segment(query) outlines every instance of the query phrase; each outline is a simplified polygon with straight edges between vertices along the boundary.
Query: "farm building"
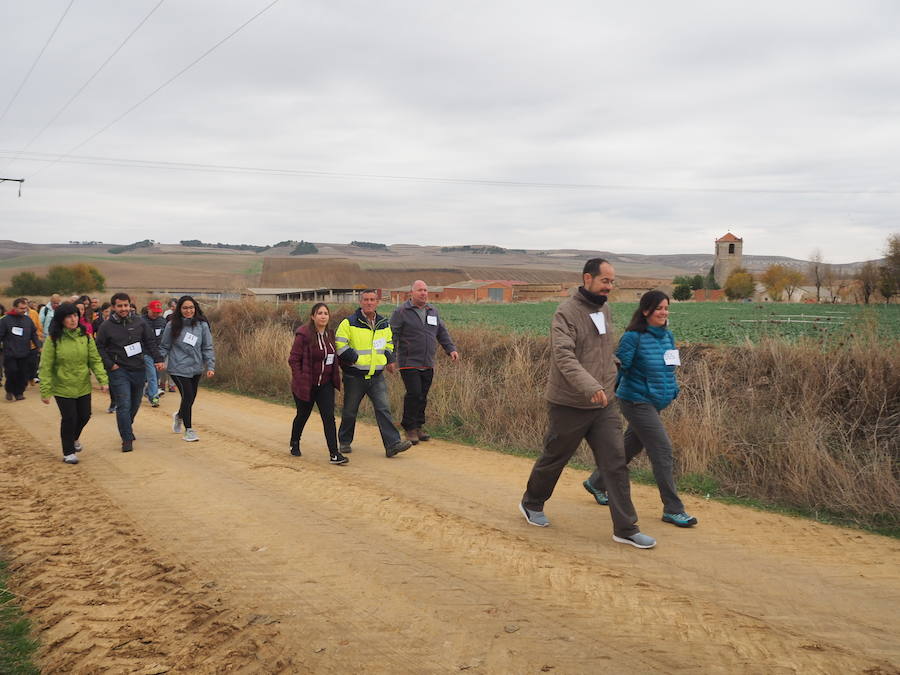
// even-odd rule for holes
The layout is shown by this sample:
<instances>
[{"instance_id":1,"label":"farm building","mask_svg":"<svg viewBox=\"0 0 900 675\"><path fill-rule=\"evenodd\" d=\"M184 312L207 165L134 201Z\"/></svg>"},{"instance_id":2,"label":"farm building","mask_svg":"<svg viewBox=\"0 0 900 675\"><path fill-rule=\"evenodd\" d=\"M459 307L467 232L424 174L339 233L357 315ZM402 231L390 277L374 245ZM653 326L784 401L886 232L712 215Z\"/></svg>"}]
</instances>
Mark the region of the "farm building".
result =
<instances>
[{"instance_id":1,"label":"farm building","mask_svg":"<svg viewBox=\"0 0 900 675\"><path fill-rule=\"evenodd\" d=\"M659 289L671 296L673 289L671 282L662 280L646 279L624 279L620 278L616 286L610 295L610 301L617 302L635 302L641 298L644 294L651 290Z\"/></svg>"},{"instance_id":2,"label":"farm building","mask_svg":"<svg viewBox=\"0 0 900 675\"><path fill-rule=\"evenodd\" d=\"M506 280L475 280L454 283L444 286L429 287L429 299L434 302L493 302L508 303L513 301L513 288L524 284L524 282ZM389 294L392 304L400 304L409 298L410 286L385 290L385 298Z\"/></svg>"},{"instance_id":3,"label":"farm building","mask_svg":"<svg viewBox=\"0 0 900 675\"><path fill-rule=\"evenodd\" d=\"M692 292L691 301L700 302L719 302L726 301L727 299L722 289L699 289Z\"/></svg>"},{"instance_id":4,"label":"farm building","mask_svg":"<svg viewBox=\"0 0 900 675\"><path fill-rule=\"evenodd\" d=\"M247 296L261 302L271 302L277 304L283 302L327 302L352 304L358 302L358 295L362 288L247 288ZM378 295L381 297L381 290Z\"/></svg>"}]
</instances>

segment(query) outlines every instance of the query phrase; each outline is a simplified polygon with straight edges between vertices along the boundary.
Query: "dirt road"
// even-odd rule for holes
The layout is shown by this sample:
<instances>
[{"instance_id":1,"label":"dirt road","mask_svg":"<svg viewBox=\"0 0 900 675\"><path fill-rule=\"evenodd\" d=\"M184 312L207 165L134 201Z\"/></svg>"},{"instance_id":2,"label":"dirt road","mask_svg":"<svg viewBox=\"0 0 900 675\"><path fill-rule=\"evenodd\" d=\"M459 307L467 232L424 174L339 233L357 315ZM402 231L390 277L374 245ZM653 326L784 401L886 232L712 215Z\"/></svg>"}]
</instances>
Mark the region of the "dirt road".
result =
<instances>
[{"instance_id":1,"label":"dirt road","mask_svg":"<svg viewBox=\"0 0 900 675\"><path fill-rule=\"evenodd\" d=\"M200 443L184 443L169 428L178 394L168 394L159 409L143 408L137 417L135 452L120 453L113 416L105 413L106 396L94 394L94 417L83 436L82 463L63 465L57 441L58 411L42 404L32 387L26 401L0 404L0 554L11 561L11 584L39 629L44 672L586 673L673 672L735 673L900 672L900 543L889 539L688 497L687 505L701 525L685 531L660 523L658 494L646 486L633 487L643 530L659 538L657 549L643 551L613 543L608 513L582 490L583 472L567 470L546 509L552 528L528 527L516 509L531 461L435 440L387 461L372 427L360 427L349 466L329 466L317 420L311 420L300 459L289 456L286 445L291 409L202 389L194 412Z\"/></svg>"}]
</instances>

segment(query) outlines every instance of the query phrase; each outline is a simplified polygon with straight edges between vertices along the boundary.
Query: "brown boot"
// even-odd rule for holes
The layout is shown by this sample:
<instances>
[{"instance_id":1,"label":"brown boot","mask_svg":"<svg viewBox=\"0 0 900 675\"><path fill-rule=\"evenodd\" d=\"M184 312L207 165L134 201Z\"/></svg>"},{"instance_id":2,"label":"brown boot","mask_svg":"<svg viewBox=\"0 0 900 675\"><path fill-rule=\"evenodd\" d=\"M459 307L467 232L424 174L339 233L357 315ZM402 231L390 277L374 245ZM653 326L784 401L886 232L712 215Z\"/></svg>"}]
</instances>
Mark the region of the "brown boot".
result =
<instances>
[{"instance_id":1,"label":"brown boot","mask_svg":"<svg viewBox=\"0 0 900 675\"><path fill-rule=\"evenodd\" d=\"M418 444L420 437L417 429L405 430L406 438L414 445Z\"/></svg>"},{"instance_id":2,"label":"brown boot","mask_svg":"<svg viewBox=\"0 0 900 675\"><path fill-rule=\"evenodd\" d=\"M418 440L424 442L430 440L430 435L426 433L423 429L420 428L416 430Z\"/></svg>"}]
</instances>

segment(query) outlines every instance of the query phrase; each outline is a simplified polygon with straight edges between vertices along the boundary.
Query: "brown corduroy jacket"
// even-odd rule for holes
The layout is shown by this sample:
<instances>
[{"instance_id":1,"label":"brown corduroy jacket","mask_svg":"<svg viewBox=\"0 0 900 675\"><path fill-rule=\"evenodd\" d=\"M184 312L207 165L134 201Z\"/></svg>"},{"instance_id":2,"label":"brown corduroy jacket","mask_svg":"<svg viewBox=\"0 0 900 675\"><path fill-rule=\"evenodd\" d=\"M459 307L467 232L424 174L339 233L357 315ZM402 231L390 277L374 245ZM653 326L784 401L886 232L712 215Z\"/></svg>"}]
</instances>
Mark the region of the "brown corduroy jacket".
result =
<instances>
[{"instance_id":1,"label":"brown corduroy jacket","mask_svg":"<svg viewBox=\"0 0 900 675\"><path fill-rule=\"evenodd\" d=\"M591 397L602 388L609 399L613 399L617 372L614 355L616 343L611 320L610 306L608 302L601 307L589 301L576 288L570 297L559 305L552 321L551 330L551 365L545 396L546 400L552 404L584 409L601 408L600 404L591 402ZM600 311L604 317L606 333L601 335L590 314Z\"/></svg>"}]
</instances>

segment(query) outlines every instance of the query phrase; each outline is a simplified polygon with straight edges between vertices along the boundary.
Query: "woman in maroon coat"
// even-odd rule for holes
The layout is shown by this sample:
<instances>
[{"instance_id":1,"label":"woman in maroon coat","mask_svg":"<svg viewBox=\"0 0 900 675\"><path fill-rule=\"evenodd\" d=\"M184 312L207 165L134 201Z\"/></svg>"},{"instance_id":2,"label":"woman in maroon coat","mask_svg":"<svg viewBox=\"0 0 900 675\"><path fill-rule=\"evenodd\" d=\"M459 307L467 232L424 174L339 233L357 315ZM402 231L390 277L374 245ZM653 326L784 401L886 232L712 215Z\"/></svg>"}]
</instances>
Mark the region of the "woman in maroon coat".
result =
<instances>
[{"instance_id":1,"label":"woman in maroon coat","mask_svg":"<svg viewBox=\"0 0 900 675\"><path fill-rule=\"evenodd\" d=\"M292 391L297 410L293 423L290 444L290 453L295 456L301 456L300 437L314 405L318 407L332 464L341 465L348 463L349 459L339 453L334 412L335 406L335 391L340 389L341 376L336 354L334 332L328 328L330 313L326 303L316 303L312 308L309 322L296 330L295 338L288 362L292 370Z\"/></svg>"}]
</instances>

